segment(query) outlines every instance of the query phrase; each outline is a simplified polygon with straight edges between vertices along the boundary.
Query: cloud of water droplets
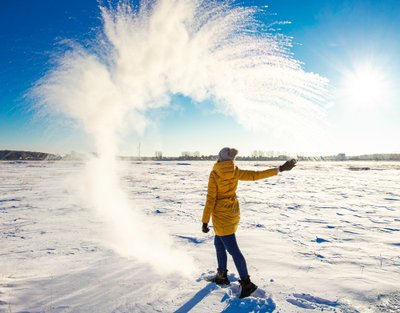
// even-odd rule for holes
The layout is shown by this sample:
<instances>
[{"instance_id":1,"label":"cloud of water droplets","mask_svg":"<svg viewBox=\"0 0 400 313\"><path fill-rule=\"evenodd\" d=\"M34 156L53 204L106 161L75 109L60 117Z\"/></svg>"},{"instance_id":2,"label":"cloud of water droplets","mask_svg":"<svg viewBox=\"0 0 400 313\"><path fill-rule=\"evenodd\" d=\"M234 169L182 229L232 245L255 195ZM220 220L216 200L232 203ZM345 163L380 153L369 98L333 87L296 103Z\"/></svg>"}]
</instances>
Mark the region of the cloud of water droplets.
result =
<instances>
[{"instance_id":1,"label":"cloud of water droplets","mask_svg":"<svg viewBox=\"0 0 400 313\"><path fill-rule=\"evenodd\" d=\"M257 8L235 6L229 3L203 0L160 0L143 2L138 8L124 1L113 7L101 7L103 30L87 49L75 43L58 59L57 63L38 83L34 91L42 110L60 113L77 121L93 139L97 155L87 165L85 179L87 201L104 219L113 231L113 245L120 253L135 257L167 271L188 271L192 266L192 260L182 252L173 248L173 242L165 231L157 231L156 239L152 234L152 222L130 202L126 193L121 190L115 157L118 153L118 144L124 131L131 129L141 131L147 126L146 115L147 110L170 105L171 95L181 94L199 102L211 99L220 111L232 116L241 124L248 128L286 131L307 127L322 114L320 105L324 100L326 80L315 74L305 72L298 61L290 53L291 39L267 30L256 20Z\"/></svg>"}]
</instances>

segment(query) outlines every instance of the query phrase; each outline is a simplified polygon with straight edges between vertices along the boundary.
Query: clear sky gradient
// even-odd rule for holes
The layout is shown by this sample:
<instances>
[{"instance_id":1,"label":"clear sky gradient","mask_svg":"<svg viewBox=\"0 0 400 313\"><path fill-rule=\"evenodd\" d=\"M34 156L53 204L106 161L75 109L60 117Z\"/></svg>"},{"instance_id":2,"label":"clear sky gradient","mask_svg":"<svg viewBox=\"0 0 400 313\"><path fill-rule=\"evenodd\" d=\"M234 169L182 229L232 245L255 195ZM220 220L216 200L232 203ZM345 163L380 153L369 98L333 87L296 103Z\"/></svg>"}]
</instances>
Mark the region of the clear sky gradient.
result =
<instances>
[{"instance_id":1,"label":"clear sky gradient","mask_svg":"<svg viewBox=\"0 0 400 313\"><path fill-rule=\"evenodd\" d=\"M270 13L276 13L275 20L292 22L280 26L280 32L293 38L293 52L296 59L304 62L305 71L315 72L329 79L332 96L327 106L326 145L309 149L294 148L290 153L335 154L341 152L351 154L400 152L400 93L399 88L400 52L400 0L375 1L315 0L302 1L288 0L250 1L236 1L244 5L268 5ZM65 49L64 40L73 40L83 44L94 37L101 26L100 12L96 0L72 0L64 1L42 0L31 1L15 0L4 0L0 4L0 149L19 149L63 153L71 151L91 151L91 143L83 131L67 123L51 121L36 114L26 93L33 85L51 67L54 56ZM142 155L153 155L156 150L163 151L164 155L179 155L183 151L199 151L203 154L216 154L222 146L235 146L244 154L249 154L253 150L280 150L279 144L243 128L232 118L215 111L212 103L199 105L186 98L178 97L174 101L174 105L152 116L153 122L143 134L132 133L125 139L121 147L122 154L137 155L137 147L141 142Z\"/></svg>"}]
</instances>

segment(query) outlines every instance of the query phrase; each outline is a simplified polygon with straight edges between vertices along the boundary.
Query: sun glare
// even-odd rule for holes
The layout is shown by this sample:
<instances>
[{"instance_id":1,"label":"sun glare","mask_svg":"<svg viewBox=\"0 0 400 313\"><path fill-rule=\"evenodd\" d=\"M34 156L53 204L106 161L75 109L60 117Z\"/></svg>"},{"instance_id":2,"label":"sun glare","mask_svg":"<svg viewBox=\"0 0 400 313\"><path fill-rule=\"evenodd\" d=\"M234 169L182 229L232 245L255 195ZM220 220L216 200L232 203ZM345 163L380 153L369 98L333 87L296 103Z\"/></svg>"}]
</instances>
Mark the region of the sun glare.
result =
<instances>
[{"instance_id":1,"label":"sun glare","mask_svg":"<svg viewBox=\"0 0 400 313\"><path fill-rule=\"evenodd\" d=\"M352 105L363 106L368 107L377 106L382 102L386 95L386 85L384 76L380 70L369 65L363 65L345 74L343 90L343 95L348 103Z\"/></svg>"}]
</instances>

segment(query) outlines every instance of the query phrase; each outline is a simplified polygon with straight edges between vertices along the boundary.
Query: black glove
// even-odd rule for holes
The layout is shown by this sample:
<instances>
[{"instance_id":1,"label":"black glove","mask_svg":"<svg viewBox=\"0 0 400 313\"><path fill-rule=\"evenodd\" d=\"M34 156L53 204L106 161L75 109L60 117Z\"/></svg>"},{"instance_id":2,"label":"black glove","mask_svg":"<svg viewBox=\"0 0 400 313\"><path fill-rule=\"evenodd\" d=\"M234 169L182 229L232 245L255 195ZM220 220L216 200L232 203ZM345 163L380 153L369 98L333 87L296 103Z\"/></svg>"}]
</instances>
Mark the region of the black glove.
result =
<instances>
[{"instance_id":1,"label":"black glove","mask_svg":"<svg viewBox=\"0 0 400 313\"><path fill-rule=\"evenodd\" d=\"M202 230L204 233L208 233L210 229L209 230L208 223L203 223L202 228Z\"/></svg>"},{"instance_id":2,"label":"black glove","mask_svg":"<svg viewBox=\"0 0 400 313\"><path fill-rule=\"evenodd\" d=\"M291 159L291 160L285 162L283 165L279 166L279 170L280 172L287 171L291 170L296 165L297 161L295 159Z\"/></svg>"}]
</instances>

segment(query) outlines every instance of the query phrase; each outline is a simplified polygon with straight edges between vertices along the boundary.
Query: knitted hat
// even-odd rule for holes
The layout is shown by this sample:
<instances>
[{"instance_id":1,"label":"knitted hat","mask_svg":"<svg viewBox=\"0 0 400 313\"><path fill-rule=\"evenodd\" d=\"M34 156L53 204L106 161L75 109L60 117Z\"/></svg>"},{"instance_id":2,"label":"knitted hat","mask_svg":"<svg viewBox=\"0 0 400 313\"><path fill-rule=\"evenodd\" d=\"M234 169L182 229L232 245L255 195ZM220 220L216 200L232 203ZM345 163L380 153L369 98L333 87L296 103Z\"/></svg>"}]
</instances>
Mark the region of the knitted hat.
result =
<instances>
[{"instance_id":1,"label":"knitted hat","mask_svg":"<svg viewBox=\"0 0 400 313\"><path fill-rule=\"evenodd\" d=\"M219 162L226 161L230 161L234 160L237 154L238 154L238 150L234 148L224 147L225 148L221 149L218 155L218 160Z\"/></svg>"}]
</instances>

